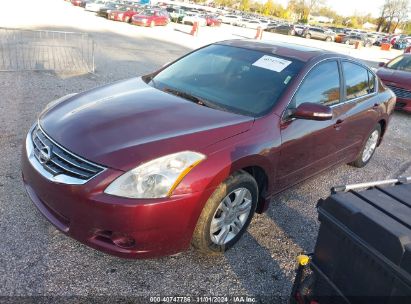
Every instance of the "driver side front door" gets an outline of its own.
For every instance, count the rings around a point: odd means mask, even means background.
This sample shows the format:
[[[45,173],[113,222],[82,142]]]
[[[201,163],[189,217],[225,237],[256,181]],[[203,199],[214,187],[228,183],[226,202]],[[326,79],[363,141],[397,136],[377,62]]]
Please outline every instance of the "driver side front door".
[[[276,179],[278,184],[276,188],[280,190],[284,189],[305,179],[330,166],[330,164],[337,162],[336,155],[341,148],[341,141],[337,139],[340,135],[340,125],[343,121],[343,113],[333,109],[333,119],[324,121],[318,121],[288,117],[283,117],[280,128],[281,132],[282,144],[280,152],[280,159]],[[341,102],[342,98],[341,79],[340,67],[336,60],[327,60],[316,65],[307,75],[305,79],[297,91],[288,107],[290,112],[301,104],[306,102],[323,104],[329,106],[335,105]]]

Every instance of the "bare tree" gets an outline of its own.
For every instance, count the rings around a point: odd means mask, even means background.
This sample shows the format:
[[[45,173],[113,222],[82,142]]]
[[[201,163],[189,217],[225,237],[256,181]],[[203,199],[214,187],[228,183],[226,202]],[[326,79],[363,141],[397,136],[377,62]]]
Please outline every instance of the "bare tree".
[[[399,23],[405,20],[408,16],[410,10],[409,8],[410,0],[386,0],[382,9],[382,13],[379,22],[377,30],[379,31],[384,22],[386,22],[385,26],[382,30],[386,32],[394,31],[398,27]],[[394,28],[392,29],[393,24],[395,24]]]

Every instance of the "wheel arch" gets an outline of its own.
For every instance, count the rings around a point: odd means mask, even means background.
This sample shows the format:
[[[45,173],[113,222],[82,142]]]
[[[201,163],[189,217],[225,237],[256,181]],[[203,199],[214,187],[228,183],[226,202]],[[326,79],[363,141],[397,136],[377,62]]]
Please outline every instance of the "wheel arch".
[[[383,136],[384,136],[386,131],[387,125],[387,121],[384,119],[380,119],[378,122],[378,123],[381,127],[381,133],[379,141],[377,146],[379,146],[381,144]]]

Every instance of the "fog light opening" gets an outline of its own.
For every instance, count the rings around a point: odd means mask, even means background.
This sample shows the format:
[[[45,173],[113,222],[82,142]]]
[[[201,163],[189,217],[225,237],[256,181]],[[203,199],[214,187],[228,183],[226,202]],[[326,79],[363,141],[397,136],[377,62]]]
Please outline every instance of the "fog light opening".
[[[113,233],[113,234],[111,237],[112,242],[117,246],[121,248],[128,249],[134,247],[136,243],[134,239],[134,238],[131,237],[127,235],[117,233]]]

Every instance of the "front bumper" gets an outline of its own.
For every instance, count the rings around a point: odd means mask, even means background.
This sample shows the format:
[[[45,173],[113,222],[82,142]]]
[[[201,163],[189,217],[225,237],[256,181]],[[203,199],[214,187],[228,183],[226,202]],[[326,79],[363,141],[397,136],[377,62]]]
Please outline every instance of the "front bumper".
[[[33,165],[29,159],[24,145],[22,156],[22,176],[27,193],[38,209],[54,226],[67,235],[95,249],[117,256],[125,258],[148,258],[174,254],[187,249],[190,245],[191,238],[198,218],[205,203],[211,194],[212,190],[187,194],[161,199],[129,199],[112,196],[104,193],[104,188],[124,172],[111,169],[107,169],[84,184],[80,185],[64,184],[47,179]]]
[[[147,26],[149,25],[148,21],[136,20],[132,20],[132,24],[134,25],[143,26]]]

